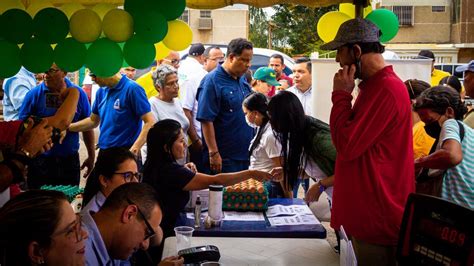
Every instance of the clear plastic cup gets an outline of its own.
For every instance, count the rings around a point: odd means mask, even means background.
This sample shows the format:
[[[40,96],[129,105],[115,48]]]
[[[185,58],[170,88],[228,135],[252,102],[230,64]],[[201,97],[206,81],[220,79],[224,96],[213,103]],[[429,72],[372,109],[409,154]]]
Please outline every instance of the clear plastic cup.
[[[177,252],[184,249],[192,247],[191,246],[191,240],[194,229],[194,228],[187,226],[179,226],[174,228],[175,233],[176,237],[176,248]]]

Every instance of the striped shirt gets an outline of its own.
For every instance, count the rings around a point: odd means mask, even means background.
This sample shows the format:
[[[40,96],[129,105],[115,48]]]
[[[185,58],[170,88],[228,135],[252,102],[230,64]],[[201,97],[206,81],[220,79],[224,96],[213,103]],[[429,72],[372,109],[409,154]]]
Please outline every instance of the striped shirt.
[[[442,191],[442,198],[452,201],[460,205],[474,209],[474,130],[460,121],[464,127],[464,138],[461,142],[459,124],[453,119],[449,119],[444,122],[440,137],[441,141],[440,144],[449,139],[455,140],[461,143],[463,156],[461,163],[447,170],[444,177]]]

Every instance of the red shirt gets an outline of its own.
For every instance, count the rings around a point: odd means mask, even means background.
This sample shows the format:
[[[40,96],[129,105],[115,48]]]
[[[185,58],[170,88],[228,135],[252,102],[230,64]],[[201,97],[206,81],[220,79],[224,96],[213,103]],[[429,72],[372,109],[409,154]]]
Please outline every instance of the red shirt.
[[[342,225],[347,233],[356,238],[372,244],[396,245],[404,209],[408,195],[415,190],[411,111],[410,101],[406,88],[403,83],[393,71],[392,66],[387,66],[359,85],[360,91],[353,108],[351,104],[352,96],[346,91],[336,91],[332,93],[332,99],[333,105],[330,117],[331,136],[337,151],[331,227],[338,229]]]
[[[277,77],[277,81],[283,80],[282,79],[287,81],[289,86],[288,87],[288,88],[292,86],[293,86],[293,80],[289,77],[285,75],[286,74],[282,72],[282,73],[278,79]],[[275,95],[276,91],[276,90],[275,86],[272,86],[271,90],[268,92],[268,96],[271,97]]]
[[[15,121],[5,122],[0,122],[0,147],[7,146],[14,147],[15,143],[16,145],[16,140],[20,126],[23,122],[19,120]]]

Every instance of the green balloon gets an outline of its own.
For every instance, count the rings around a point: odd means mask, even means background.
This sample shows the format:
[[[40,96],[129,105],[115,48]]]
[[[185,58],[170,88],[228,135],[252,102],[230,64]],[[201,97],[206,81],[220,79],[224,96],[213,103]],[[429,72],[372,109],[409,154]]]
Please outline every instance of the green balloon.
[[[0,42],[0,62],[5,62],[2,64],[0,64],[0,78],[7,78],[13,76],[18,73],[21,67],[20,52],[19,47],[15,44],[2,40]]]
[[[21,61],[23,66],[30,71],[34,73],[42,73],[46,71],[50,68],[53,63],[53,50],[51,46],[47,43],[41,40],[36,38],[32,38],[24,43],[21,49],[20,54]]]
[[[186,5],[186,1],[184,0],[175,0],[171,1],[167,0],[160,0],[155,3],[154,8],[160,13],[169,21],[174,20],[180,17],[185,9]]]
[[[56,8],[46,8],[39,11],[35,16],[33,20],[33,24],[35,37],[37,37],[47,42],[52,44],[57,43],[62,40],[66,37],[69,31],[69,21],[66,15],[60,10]]]
[[[396,14],[389,10],[385,9],[377,9],[368,14],[365,19],[370,21],[377,25],[381,32],[382,33],[380,37],[380,42],[387,42],[394,38],[397,34],[399,29],[399,23],[398,18]]]
[[[26,11],[18,9],[10,9],[2,14],[2,21],[3,35],[5,39],[13,43],[23,43],[32,37],[33,29],[33,21],[30,15]]]
[[[100,38],[92,44],[89,48],[87,52],[86,61],[86,65],[93,73],[99,77],[110,77],[118,73],[122,65],[123,61],[123,57],[122,52],[118,44],[106,38]]]
[[[73,72],[81,68],[85,63],[86,58],[87,54],[87,49],[85,45],[71,37],[63,40],[58,43],[54,50],[54,61],[59,68],[64,70],[68,72]]]
[[[151,10],[157,4],[154,4],[152,0],[125,0],[124,3],[124,10],[125,10],[131,14],[134,19],[137,17],[141,16],[141,12],[144,10]]]
[[[164,39],[168,31],[168,25],[166,20],[164,16],[160,14],[156,11],[150,10],[143,10],[140,16],[134,17],[134,30],[137,36],[141,37],[145,41],[153,44],[159,42]]]
[[[135,68],[140,69],[146,68],[152,64],[154,59],[155,59],[156,51],[153,43],[149,43],[142,40],[139,36],[134,36],[125,43],[123,50],[123,55],[126,62],[131,66]]]

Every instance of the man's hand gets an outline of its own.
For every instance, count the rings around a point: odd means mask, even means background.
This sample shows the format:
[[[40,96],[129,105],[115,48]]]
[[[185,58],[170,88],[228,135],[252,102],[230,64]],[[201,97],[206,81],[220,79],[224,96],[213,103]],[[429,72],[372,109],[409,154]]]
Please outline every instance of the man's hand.
[[[83,168],[87,168],[87,169],[83,176],[84,178],[88,176],[91,172],[94,166],[94,158],[88,157],[83,163],[81,166],[81,170],[85,169]]]
[[[170,256],[172,257],[167,257],[162,260],[158,265],[159,266],[178,266],[183,265],[184,261],[184,258],[176,256]]]
[[[137,157],[140,150],[140,148],[134,144],[130,149],[131,152]]]
[[[356,71],[356,67],[353,63],[350,67],[346,65],[335,74],[333,81],[333,91],[345,91],[351,93],[352,93],[353,90],[355,86],[354,76]]]
[[[321,194],[320,187],[319,183],[315,184],[313,184],[308,190],[305,197],[305,201],[308,203],[316,201],[318,201]]]
[[[217,152],[211,156],[211,152],[209,155],[210,165],[210,170],[215,173],[220,173],[222,170],[222,159],[219,153]]]
[[[43,119],[38,125],[34,126],[34,121],[30,118],[27,120],[28,126],[20,137],[19,142],[19,149],[21,148],[27,151],[32,155],[35,156],[46,151],[50,150],[53,144],[51,140],[53,127],[48,126],[48,119]]]

